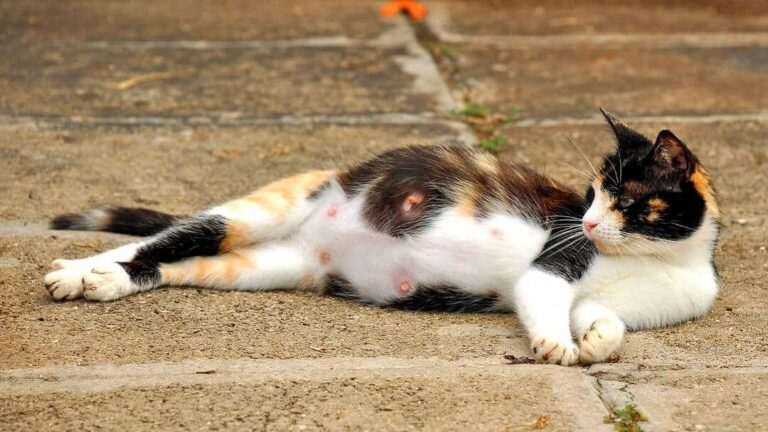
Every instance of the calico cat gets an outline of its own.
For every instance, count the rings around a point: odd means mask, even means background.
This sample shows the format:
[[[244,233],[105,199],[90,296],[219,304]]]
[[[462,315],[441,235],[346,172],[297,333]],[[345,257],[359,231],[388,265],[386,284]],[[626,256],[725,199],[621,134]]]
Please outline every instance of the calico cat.
[[[112,300],[162,286],[191,286],[250,291],[296,288],[345,297],[372,304],[414,310],[480,311],[515,310],[529,335],[536,361],[566,365],[604,361],[620,347],[625,330],[647,329],[674,324],[701,316],[711,307],[718,290],[718,277],[712,260],[719,233],[719,209],[707,172],[688,147],[671,132],[663,129],[653,143],[603,110],[618,144],[615,152],[607,156],[584,196],[528,168],[503,162],[486,153],[461,146],[421,146],[394,149],[360,164],[335,171],[315,171],[271,183],[254,193],[187,218],[134,208],[99,209],[59,216],[52,221],[53,229],[98,230],[152,237],[80,260],[55,259],[44,283],[54,299]]]

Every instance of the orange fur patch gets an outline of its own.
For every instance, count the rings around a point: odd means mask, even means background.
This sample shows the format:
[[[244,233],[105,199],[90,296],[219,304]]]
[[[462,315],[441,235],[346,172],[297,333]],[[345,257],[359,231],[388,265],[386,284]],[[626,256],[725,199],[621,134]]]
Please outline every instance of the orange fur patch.
[[[305,198],[308,194],[315,190],[336,173],[330,169],[325,171],[312,171],[295,176],[278,180],[268,184],[262,188],[240,200],[236,200],[228,204],[235,211],[245,205],[251,204],[259,206],[279,219],[284,218],[287,214],[291,210],[298,200]]]
[[[699,166],[691,176],[691,180],[695,188],[703,198],[707,209],[713,218],[720,218],[720,210],[707,172],[703,167]]]
[[[668,208],[668,206],[663,200],[656,198],[655,198],[648,201],[648,206],[653,210],[662,211]]]
[[[306,289],[315,287],[315,279],[313,274],[311,273],[305,273],[301,278],[299,284],[300,287]]]
[[[474,217],[478,214],[477,203],[479,200],[477,196],[477,192],[470,184],[464,184],[458,188],[458,194],[456,208],[458,214],[467,217]]]
[[[222,252],[227,252],[246,245],[249,244],[247,236],[248,230],[246,225],[237,221],[230,221],[227,225],[227,232],[225,237],[218,248]]]
[[[230,251],[232,252],[217,258],[222,261],[224,269],[224,276],[227,281],[232,282],[237,281],[242,274],[247,271],[252,269],[255,265],[253,261],[238,251]]]
[[[242,274],[254,268],[255,264],[250,258],[238,251],[232,251],[222,255],[210,257],[197,257],[174,263],[161,264],[160,270],[163,285],[168,285],[217,286],[224,287],[221,282],[235,283]]]
[[[625,223],[625,221],[624,214],[620,211],[613,210],[609,210],[606,214],[606,216],[611,218],[615,220],[616,224],[621,227],[623,227]]]

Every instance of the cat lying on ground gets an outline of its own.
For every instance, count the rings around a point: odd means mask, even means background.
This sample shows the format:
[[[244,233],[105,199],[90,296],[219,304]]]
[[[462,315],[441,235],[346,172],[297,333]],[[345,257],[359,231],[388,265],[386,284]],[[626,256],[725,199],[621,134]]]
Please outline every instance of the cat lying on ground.
[[[54,229],[99,230],[152,237],[83,259],[54,261],[44,283],[54,299],[112,300],[162,286],[191,286],[250,291],[294,288],[350,298],[366,303],[413,310],[479,311],[515,310],[529,335],[536,361],[566,365],[604,361],[619,348],[625,331],[671,325],[701,316],[711,307],[718,290],[718,277],[712,260],[719,233],[719,209],[706,170],[684,143],[667,130],[660,131],[654,143],[603,111],[617,139],[617,151],[607,156],[584,196],[550,179],[521,166],[501,162],[489,154],[460,146],[425,146],[394,149],[361,164],[334,171],[314,171],[271,183],[254,193],[187,218],[141,209],[125,208],[99,209],[59,216],[52,223]]]

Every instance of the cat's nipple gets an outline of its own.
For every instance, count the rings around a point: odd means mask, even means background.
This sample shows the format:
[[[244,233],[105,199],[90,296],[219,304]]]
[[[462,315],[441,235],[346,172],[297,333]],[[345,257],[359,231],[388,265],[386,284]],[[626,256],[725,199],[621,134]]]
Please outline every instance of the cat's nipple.
[[[338,211],[336,207],[332,207],[327,210],[327,214],[328,216],[333,218],[334,217],[337,215]]]
[[[410,211],[414,206],[420,203],[424,200],[424,194],[420,192],[414,192],[407,197],[404,201],[402,207],[403,211],[406,212]]]
[[[410,281],[406,280],[404,280],[400,283],[400,287],[399,287],[401,292],[406,293],[410,292],[412,288]]]

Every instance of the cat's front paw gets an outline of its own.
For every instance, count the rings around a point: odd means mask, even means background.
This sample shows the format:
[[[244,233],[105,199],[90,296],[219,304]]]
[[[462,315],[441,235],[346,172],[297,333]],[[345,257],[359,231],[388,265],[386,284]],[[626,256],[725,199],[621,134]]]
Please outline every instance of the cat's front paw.
[[[580,345],[580,353],[579,362],[587,364],[596,363],[605,361],[608,357],[619,349],[623,338],[624,330],[623,324],[609,319],[601,319],[594,322],[579,339]]]
[[[106,263],[95,266],[86,274],[82,277],[83,285],[83,295],[87,300],[98,301],[109,301],[118,299],[133,293],[137,290],[133,283],[132,283],[128,274],[122,266],[116,263]]]
[[[579,348],[570,340],[559,340],[554,338],[540,337],[536,337],[532,339],[531,347],[537,363],[559,364],[564,366],[575,365],[579,360]]]

